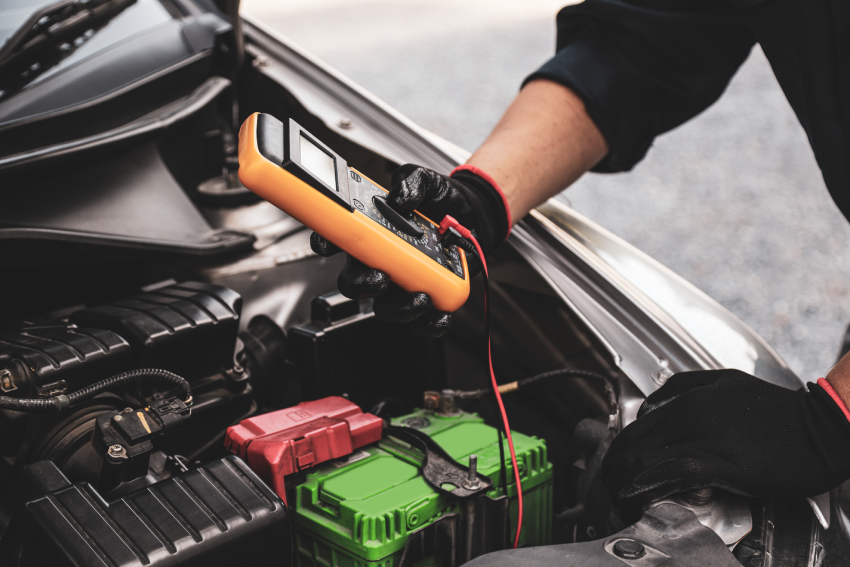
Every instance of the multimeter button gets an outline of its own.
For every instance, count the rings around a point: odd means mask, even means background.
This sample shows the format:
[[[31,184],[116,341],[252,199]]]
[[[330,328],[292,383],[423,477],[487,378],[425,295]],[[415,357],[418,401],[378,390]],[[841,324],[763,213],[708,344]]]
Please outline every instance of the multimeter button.
[[[405,218],[391,207],[386,201],[386,199],[380,196],[373,196],[373,202],[376,208],[386,220],[392,224],[398,230],[410,236],[419,238],[424,236],[424,232],[420,226]]]

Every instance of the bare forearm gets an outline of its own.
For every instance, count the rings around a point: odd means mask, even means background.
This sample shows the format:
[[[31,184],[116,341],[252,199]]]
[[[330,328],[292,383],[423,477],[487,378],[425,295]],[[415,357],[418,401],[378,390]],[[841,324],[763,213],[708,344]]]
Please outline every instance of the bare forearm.
[[[607,154],[608,147],[601,133],[588,115],[580,98],[568,88],[550,81],[538,80],[528,84],[515,99],[485,142],[471,157],[468,162],[486,171],[497,181],[505,194],[515,221],[521,219],[533,208],[569,186]]]

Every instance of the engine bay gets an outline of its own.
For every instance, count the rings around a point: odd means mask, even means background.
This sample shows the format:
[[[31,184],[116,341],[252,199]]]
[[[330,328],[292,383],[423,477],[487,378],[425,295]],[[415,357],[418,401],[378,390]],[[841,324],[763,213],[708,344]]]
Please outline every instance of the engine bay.
[[[243,324],[243,298],[232,289],[211,283],[165,281],[127,298],[27,319],[0,336],[0,385],[5,396],[27,399],[66,396],[110,377],[144,369],[160,369],[180,375],[191,385],[191,401],[171,384],[145,380],[114,386],[90,399],[48,414],[3,409],[3,483],[21,488],[3,492],[3,556],[22,565],[88,564],[87,552],[116,564],[192,565],[195,560],[224,565],[249,544],[263,561],[287,557],[293,544],[297,564],[316,564],[333,554],[359,561],[411,564],[445,552],[439,564],[458,565],[484,553],[508,547],[507,535],[516,529],[515,487],[500,482],[498,437],[483,399],[463,399],[460,389],[484,385],[482,363],[474,354],[475,342],[434,339],[427,342],[404,340],[405,329],[375,320],[368,300],[350,300],[333,291],[312,297],[309,320],[284,330],[265,314]],[[566,475],[551,463],[568,459],[560,430],[571,425],[542,420],[537,400],[558,391],[549,383],[544,393],[530,387],[509,400],[511,414],[521,423],[524,410],[536,436],[514,433],[527,505],[522,544],[535,547],[553,542],[553,510],[576,498],[565,490]],[[463,486],[471,454],[477,461],[477,491],[460,496],[451,492]],[[557,418],[592,415],[601,390],[588,388],[588,408],[564,415],[555,404]],[[598,421],[585,420],[593,438],[608,429],[608,417],[603,411]],[[474,316],[454,332],[460,337],[476,335]],[[397,429],[412,431],[434,443],[420,446]],[[449,467],[434,478],[426,456]],[[565,390],[563,396],[575,402],[579,397]],[[591,525],[581,531],[596,536]]]
[[[550,565],[571,556],[590,565],[742,565],[762,567],[770,550],[780,566],[810,565],[821,529],[804,500],[774,502],[711,491],[672,497],[648,509],[625,513],[613,507],[598,472],[612,438],[634,418],[644,396],[675,371],[697,367],[698,347],[664,337],[663,317],[643,312],[583,259],[569,251],[537,212],[518,225],[511,239],[488,257],[493,362],[511,424],[525,503],[520,549],[510,550],[517,527],[517,494],[511,462],[503,456],[484,349],[484,298],[479,280],[472,280],[470,300],[455,314],[452,330],[439,339],[414,338],[409,328],[376,320],[370,299],[348,299],[336,290],[343,257],[319,258],[309,247],[310,230],[243,187],[237,178],[236,127],[255,110],[296,120],[375,182],[387,187],[394,168],[409,161],[446,172],[458,162],[430,139],[329,71],[252,23],[235,36],[225,10],[175,0],[168,45],[191,44],[193,52],[156,76],[156,98],[147,78],[122,89],[120,104],[108,98],[2,129],[7,138],[28,134],[17,154],[0,158],[3,186],[26,189],[5,192],[0,218],[0,248],[6,275],[0,279],[0,395],[10,400],[0,412],[0,565],[27,567],[98,565],[215,566],[249,565],[450,567],[463,564]],[[113,74],[118,58],[92,63],[89,72]],[[155,36],[133,35],[133,54],[143,53]],[[51,102],[62,89],[47,80],[37,84]]]

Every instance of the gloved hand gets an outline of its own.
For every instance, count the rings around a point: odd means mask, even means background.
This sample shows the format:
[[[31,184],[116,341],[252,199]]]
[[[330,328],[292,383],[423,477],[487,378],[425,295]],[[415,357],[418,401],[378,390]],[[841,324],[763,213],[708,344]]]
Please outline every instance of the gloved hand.
[[[400,166],[393,174],[387,201],[395,210],[403,214],[409,214],[415,209],[438,224],[446,215],[450,215],[471,231],[478,241],[485,255],[508,237],[511,224],[509,208],[496,182],[487,174],[475,167],[461,166],[448,176],[411,164]],[[350,298],[375,297],[374,310],[376,317],[387,322],[409,323],[416,334],[428,337],[439,337],[451,327],[451,314],[433,310],[431,298],[423,292],[406,292],[391,282],[388,274],[369,267],[349,256],[338,280],[340,293]],[[341,250],[314,232],[311,238],[311,247],[319,255],[329,257]],[[471,277],[480,269],[480,263],[467,257]]]
[[[675,493],[710,485],[753,496],[801,497],[825,493],[850,477],[850,422],[828,391],[832,388],[824,379],[795,391],[773,385],[737,370],[716,370],[679,373],[670,378],[666,384],[649,396],[639,410],[637,420],[625,428],[613,441],[603,461],[602,478],[616,506],[626,508],[660,499]]]

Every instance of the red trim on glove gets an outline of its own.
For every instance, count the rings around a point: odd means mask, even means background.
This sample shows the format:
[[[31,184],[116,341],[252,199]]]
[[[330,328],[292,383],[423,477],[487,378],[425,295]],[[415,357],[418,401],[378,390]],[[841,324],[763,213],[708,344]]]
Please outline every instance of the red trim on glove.
[[[838,406],[841,410],[846,418],[850,421],[850,412],[842,400],[834,389],[828,381],[824,378],[820,378],[816,381],[818,385],[823,388]]]
[[[466,170],[479,176],[489,183],[494,188],[501,198],[506,212],[508,228],[508,231],[505,237],[505,241],[510,234],[512,227],[512,216],[511,211],[504,193],[496,181],[487,173],[476,166],[468,164],[464,164],[458,166],[452,170],[448,177],[450,177],[457,172]]]

